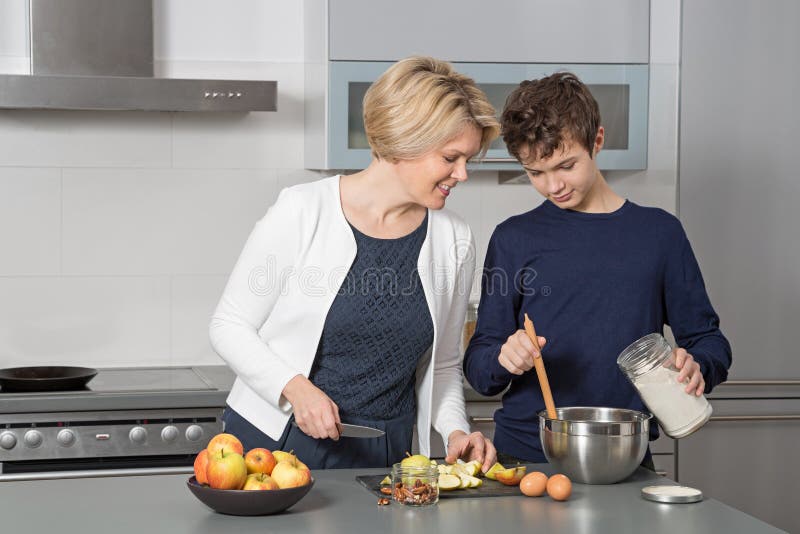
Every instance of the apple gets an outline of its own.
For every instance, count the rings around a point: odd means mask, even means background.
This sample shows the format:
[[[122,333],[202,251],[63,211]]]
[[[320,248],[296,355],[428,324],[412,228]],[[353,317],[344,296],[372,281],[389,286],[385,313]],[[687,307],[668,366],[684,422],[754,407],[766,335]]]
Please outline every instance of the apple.
[[[264,473],[253,473],[247,476],[245,483],[242,489],[245,490],[274,490],[279,488],[276,482],[268,475]]]
[[[247,468],[248,474],[259,473],[270,475],[277,461],[273,455],[269,450],[262,448],[254,448],[247,452],[247,453],[244,457]]]
[[[208,483],[212,488],[219,489],[232,489],[236,490],[241,489],[245,482],[247,477],[247,469],[244,458],[241,454],[224,450],[213,453],[210,453],[207,469],[207,475]]]
[[[431,460],[426,456],[419,454],[411,456],[407,451],[407,457],[403,459],[400,463],[402,467],[431,467]]]
[[[211,455],[221,450],[237,453],[244,456],[244,449],[242,444],[238,438],[231,434],[221,433],[214,436],[209,442],[206,448]]]
[[[272,452],[277,464],[277,462],[286,461],[295,462],[298,460],[296,455],[293,454],[293,451],[287,452],[280,450],[272,451]]]
[[[287,461],[293,464],[302,469],[310,470],[307,465],[300,461],[298,457],[291,452],[277,450],[275,451],[271,451],[277,463],[283,461]]]
[[[516,466],[518,467],[509,468],[502,470],[498,470],[495,474],[495,479],[505,485],[514,486],[518,485],[526,472],[526,466]]]
[[[209,460],[209,455],[207,449],[203,449],[196,457],[194,463],[194,471],[196,479],[199,484],[208,485],[208,481],[206,472]]]
[[[277,462],[271,474],[272,479],[277,483],[278,487],[282,489],[303,486],[309,484],[311,480],[311,471],[306,467],[302,467],[298,465],[299,462],[283,461]]]

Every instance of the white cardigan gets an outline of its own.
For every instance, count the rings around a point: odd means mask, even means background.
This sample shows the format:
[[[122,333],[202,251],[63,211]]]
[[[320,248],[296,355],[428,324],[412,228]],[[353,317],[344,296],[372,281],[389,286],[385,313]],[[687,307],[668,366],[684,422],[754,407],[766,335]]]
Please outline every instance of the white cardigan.
[[[282,190],[276,202],[255,226],[233,270],[210,324],[210,338],[213,347],[238,376],[226,401],[247,420],[273,439],[279,438],[291,414],[291,406],[281,394],[285,386],[296,374],[308,376],[313,364],[328,312],[356,256],[357,246],[351,229],[342,211],[338,175]],[[461,335],[475,267],[474,240],[469,226],[447,210],[429,210],[426,238],[419,254],[418,271],[434,327],[433,346],[421,359],[416,371],[417,425],[420,453],[429,455],[431,425],[446,439],[452,431],[459,430],[469,433],[463,398]]]

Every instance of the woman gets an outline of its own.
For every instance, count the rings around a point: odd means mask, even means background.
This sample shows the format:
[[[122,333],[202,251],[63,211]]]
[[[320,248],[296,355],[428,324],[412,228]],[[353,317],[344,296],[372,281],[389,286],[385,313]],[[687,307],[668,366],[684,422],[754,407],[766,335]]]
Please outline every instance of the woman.
[[[448,461],[479,459],[485,472],[495,461],[495,448],[481,433],[469,433],[462,390],[460,338],[474,270],[474,245],[470,228],[455,215],[441,210],[456,184],[467,180],[466,161],[487,149],[500,130],[493,107],[471,79],[454,72],[450,64],[426,57],[411,57],[394,64],[371,86],[364,98],[364,125],[374,158],[366,170],[285,189],[263,219],[256,224],[233,271],[211,322],[210,334],[213,347],[237,374],[223,418],[226,430],[240,438],[246,448],[291,449],[311,468],[380,467],[399,461],[411,447],[413,426],[417,424],[420,453],[429,455],[431,425],[445,438]],[[378,427],[387,433],[381,438],[340,438],[338,424],[342,422]]]

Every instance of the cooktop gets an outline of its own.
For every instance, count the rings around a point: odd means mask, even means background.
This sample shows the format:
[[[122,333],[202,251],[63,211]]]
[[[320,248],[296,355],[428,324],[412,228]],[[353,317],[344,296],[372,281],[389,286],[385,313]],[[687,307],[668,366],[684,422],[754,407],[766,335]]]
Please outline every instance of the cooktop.
[[[36,392],[0,392],[0,413],[40,412],[45,411],[145,409],[200,407],[224,407],[226,398],[236,376],[227,366],[185,366],[174,367],[112,368],[98,369],[98,373],[83,389],[75,390]]]

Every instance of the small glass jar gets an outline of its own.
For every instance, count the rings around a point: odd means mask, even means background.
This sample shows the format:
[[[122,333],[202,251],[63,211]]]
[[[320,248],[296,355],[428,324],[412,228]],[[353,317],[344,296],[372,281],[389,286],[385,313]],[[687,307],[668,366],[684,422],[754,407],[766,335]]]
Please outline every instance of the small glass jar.
[[[618,365],[637,390],[645,404],[656,418],[666,434],[673,438],[683,438],[700,428],[709,420],[713,409],[704,396],[699,396],[685,391],[686,384],[677,381],[679,371],[674,364],[674,356],[670,345],[662,335],[653,333],[639,339],[624,349],[617,359]]]
[[[466,316],[463,330],[462,341],[463,349],[465,352],[476,329],[478,313],[478,302],[470,302],[467,307]]]
[[[407,467],[397,463],[393,465],[391,476],[392,484],[392,496],[395,501],[404,505],[417,506],[424,506],[436,504],[439,498],[438,475],[438,470],[437,466]]]

